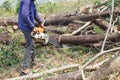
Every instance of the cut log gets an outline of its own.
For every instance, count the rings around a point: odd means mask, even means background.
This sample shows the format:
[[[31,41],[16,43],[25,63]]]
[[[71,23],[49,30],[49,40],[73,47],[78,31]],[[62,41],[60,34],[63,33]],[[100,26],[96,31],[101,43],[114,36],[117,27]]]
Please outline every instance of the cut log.
[[[106,36],[102,35],[85,35],[75,36],[71,36],[57,35],[53,35],[55,36],[50,36],[52,37],[64,44],[83,44],[90,43],[94,43],[104,40],[104,37]],[[108,39],[114,41],[119,41],[120,40],[119,36],[120,38],[120,33],[113,33],[108,35]]]
[[[108,11],[104,12],[98,13],[95,13],[86,15],[82,15],[68,16],[62,16],[55,18],[46,19],[44,26],[45,24],[45,26],[54,25],[68,25],[68,24],[73,22],[75,20],[88,21],[92,21],[99,18],[104,17],[109,17],[110,14],[112,14]],[[11,17],[7,18],[0,18],[0,25],[17,25],[18,20],[17,17]],[[116,14],[120,12],[117,10],[113,12],[115,13],[113,14]],[[38,26],[38,24],[35,25]]]
[[[94,44],[92,43],[98,43],[99,41],[103,41],[104,39],[104,35],[85,35],[75,36],[71,36],[57,35],[52,35],[54,36],[50,36],[50,37],[55,39],[59,41],[60,43],[65,44],[73,44],[77,45],[90,46]],[[113,33],[108,35],[108,39],[114,42],[118,42],[120,39],[120,33]],[[41,43],[41,40],[36,40],[35,39],[36,43]],[[24,46],[26,43],[23,41],[21,41],[21,44]]]
[[[73,22],[75,20],[88,21],[92,21],[99,18],[104,17],[109,17],[111,13],[108,11],[107,12],[95,13],[94,14],[82,15],[77,16],[65,17],[53,18],[46,20],[45,25],[45,26],[52,25],[68,25],[68,24]],[[114,15],[115,14],[119,13],[119,11],[114,11]]]
[[[102,19],[97,19],[94,21],[92,22],[94,23],[98,26],[103,30],[106,31],[109,25],[110,24],[106,21]],[[119,27],[115,25],[116,26],[112,26],[113,30],[112,28],[112,32],[118,32],[119,28]]]
[[[18,23],[18,18],[14,16],[13,17],[9,17],[3,18],[5,17],[0,17],[0,26],[15,25],[19,24]]]

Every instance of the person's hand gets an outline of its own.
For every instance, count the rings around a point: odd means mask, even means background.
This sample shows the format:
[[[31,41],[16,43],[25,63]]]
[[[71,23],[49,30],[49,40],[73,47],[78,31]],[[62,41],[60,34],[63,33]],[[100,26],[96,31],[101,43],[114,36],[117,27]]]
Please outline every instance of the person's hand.
[[[37,27],[34,27],[33,30],[33,32],[37,32]]]
[[[40,27],[45,28],[44,24],[40,24]]]

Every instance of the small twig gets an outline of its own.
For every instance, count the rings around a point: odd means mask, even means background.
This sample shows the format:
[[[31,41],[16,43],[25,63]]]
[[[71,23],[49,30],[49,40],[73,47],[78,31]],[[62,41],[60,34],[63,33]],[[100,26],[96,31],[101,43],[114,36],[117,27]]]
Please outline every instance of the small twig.
[[[113,21],[112,27],[110,31],[112,34],[113,28],[114,27],[116,27],[114,25],[118,20],[117,16],[114,22]]]
[[[104,10],[108,9],[108,6],[107,6],[101,10],[101,12],[106,11]]]
[[[85,76],[83,68],[81,71],[83,80],[85,80]]]
[[[89,66],[85,68],[86,71],[98,69],[99,67],[109,60],[109,58],[108,58],[104,60],[98,63],[97,63],[94,65]]]
[[[110,59],[108,58],[103,61],[94,65],[95,66],[89,66],[85,68],[86,71],[88,67],[88,69],[89,71],[91,67],[91,71],[93,69],[99,68],[102,64],[103,66],[103,63],[108,61]],[[83,80],[86,80],[84,72],[84,69],[82,69],[81,70]]]
[[[91,22],[90,20],[89,22],[88,22],[84,25],[70,34],[64,34],[59,36],[59,40],[57,41],[61,42],[61,37],[64,36],[72,36],[76,34],[85,28],[92,23]]]
[[[41,72],[39,74],[38,70],[37,73],[29,75],[19,77],[7,79],[4,80],[21,80],[35,78],[40,77],[47,74],[51,74],[57,72],[70,69],[73,68],[77,68],[78,69],[82,68],[82,66],[78,64],[71,64],[73,65],[69,65],[57,68],[53,68],[53,69]],[[109,59],[107,59],[94,65],[89,66],[84,69],[87,70],[88,70],[88,71],[97,69],[98,68],[105,62]]]

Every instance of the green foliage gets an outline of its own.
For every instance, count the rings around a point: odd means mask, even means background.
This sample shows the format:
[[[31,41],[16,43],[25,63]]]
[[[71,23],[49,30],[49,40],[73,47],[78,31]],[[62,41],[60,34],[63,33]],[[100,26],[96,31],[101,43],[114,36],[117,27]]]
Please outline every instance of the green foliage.
[[[118,16],[118,23],[120,26],[120,16]]]
[[[5,11],[10,11],[10,13],[12,9],[10,0],[6,0],[1,6],[4,10]]]
[[[79,46],[74,46],[68,49],[64,49],[63,52],[64,53],[74,58],[78,58],[82,56],[80,55],[86,53],[84,54],[88,53],[96,53],[98,51],[96,49],[87,47]]]
[[[40,4],[42,5],[37,5],[37,8],[39,12],[44,13],[54,13],[56,11],[57,7],[56,3],[55,3],[47,2],[49,3]]]
[[[109,6],[111,9],[112,5],[112,0],[108,0],[106,3],[106,6]],[[118,5],[120,1],[118,0],[114,0],[114,6],[117,6]]]
[[[21,60],[20,55],[19,57],[20,53],[22,53],[23,52],[20,46],[17,46],[20,44],[16,41],[11,42],[9,45],[1,45],[0,43],[0,67],[5,67],[12,66],[19,63]]]
[[[112,0],[107,0],[105,3],[105,5],[111,8],[112,4]],[[96,0],[94,3],[95,5],[99,5],[102,4],[101,0]],[[120,0],[114,0],[114,5],[117,6],[120,2]]]
[[[98,26],[94,26],[93,28],[94,32],[96,32],[98,34],[104,34],[103,30],[101,30]]]
[[[58,59],[62,59],[62,56],[58,51],[54,50],[53,53]]]
[[[47,14],[56,13],[64,12],[75,11],[78,7],[79,5],[79,7],[84,4],[86,4],[82,2],[81,4],[77,2],[78,3],[74,2],[74,4],[72,1],[68,2],[65,2],[59,1],[54,3],[50,2],[42,4],[36,4],[36,5],[38,12]]]
[[[0,7],[0,16],[3,16],[1,17],[6,16],[4,17],[9,16],[11,16],[9,15],[13,16],[17,14],[19,9],[19,1],[21,0],[5,0],[4,2]]]
[[[108,0],[105,2],[105,6],[109,7],[107,8],[111,10],[112,6],[112,0]],[[118,7],[120,3],[120,0],[114,0],[114,7]],[[120,15],[118,14],[117,16],[118,20],[117,22],[119,26],[120,23]],[[102,4],[101,1],[102,0],[97,0],[95,3],[98,5]],[[115,17],[113,18],[116,18],[116,14]],[[107,21],[107,18],[106,19]],[[108,19],[109,21],[109,18]]]
[[[98,5],[102,4],[100,0],[96,0],[94,3],[96,5]]]
[[[13,12],[18,13],[19,10],[20,0],[15,0],[16,2],[14,3],[16,3],[15,7],[15,11]]]

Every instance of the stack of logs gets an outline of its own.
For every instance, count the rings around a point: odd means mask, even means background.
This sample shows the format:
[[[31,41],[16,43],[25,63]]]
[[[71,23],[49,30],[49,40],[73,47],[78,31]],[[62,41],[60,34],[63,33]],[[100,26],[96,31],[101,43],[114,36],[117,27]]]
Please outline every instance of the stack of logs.
[[[105,36],[105,34],[104,34],[107,30],[109,26],[109,21],[106,20],[109,20],[111,12],[103,4],[99,6],[85,7],[85,9],[80,9],[83,10],[83,11],[71,13],[66,15],[61,15],[54,17],[46,19],[44,24],[45,26],[56,25],[67,25],[71,23],[76,23],[82,25],[76,30],[71,33],[67,34],[63,34],[61,35],[59,34],[50,36],[52,37],[59,41],[63,44],[74,44],[78,45],[97,46],[101,46],[101,42],[104,40]],[[120,59],[120,55],[118,54],[119,55],[115,58],[111,60],[107,63],[105,64],[92,75],[92,73],[90,77],[86,78],[86,80],[98,80],[105,79],[106,75],[107,73],[107,75],[112,72],[114,72],[113,70],[120,72],[120,65],[119,63]],[[73,72],[61,75],[50,77],[45,80],[82,80],[81,71],[75,71],[77,72]],[[107,41],[108,39],[108,45],[111,42],[113,46],[113,42],[115,43],[119,43],[120,36],[119,29],[120,25],[116,22],[112,27],[111,31],[108,35]],[[18,21],[17,22],[17,17],[11,17],[7,18],[0,18],[0,26],[15,25],[17,25]],[[103,34],[98,34],[94,32],[93,28],[91,28],[92,32],[92,34],[89,34],[89,32],[86,34],[82,35],[80,34],[83,30],[87,32],[87,29],[94,26],[95,25],[97,25],[103,32]],[[116,7],[113,13],[114,17],[115,19],[120,13],[120,12]],[[26,76],[25,76],[23,77],[16,78],[14,79],[9,79],[12,80],[21,80],[27,78],[31,78]],[[1,36],[3,34],[0,34],[0,39],[1,42],[4,41],[4,36]],[[36,75],[32,76],[30,77],[32,78],[36,76]],[[111,66],[113,65],[118,65],[116,66]],[[49,28],[49,27],[46,28],[50,30]],[[55,30],[51,30],[52,31],[57,31]],[[36,74],[39,75],[41,74]],[[37,77],[39,77],[38,75]],[[36,25],[37,27],[37,24]]]
[[[101,31],[102,29],[104,33],[108,28],[109,24],[108,20],[106,19],[110,17],[111,12],[107,10],[107,8],[103,5],[99,6],[95,6],[91,8],[92,7],[85,7],[85,9],[83,11],[71,13],[66,15],[61,15],[54,17],[53,17],[46,19],[44,24],[48,29],[50,28],[46,26],[55,25],[67,25],[71,23],[76,23],[84,26],[79,26],[77,30],[72,32],[72,33],[65,35],[67,34],[57,35],[52,35],[52,37],[58,40],[63,44],[78,44],[90,46],[90,45],[94,45],[95,47],[96,43],[98,43],[100,47],[101,42],[100,44],[99,42],[104,40],[105,35],[103,33],[102,35],[100,34],[89,34],[89,32],[87,32],[87,29],[85,35],[81,35],[78,33],[80,33],[84,30],[95,25],[96,25],[101,28]],[[120,26],[117,24],[116,23],[113,27],[112,31],[108,36],[108,40],[115,41],[113,42],[118,42],[120,38],[118,37],[120,36],[119,33],[119,28]],[[17,17],[8,17],[6,18],[0,18],[0,26],[15,25],[17,25],[18,21]],[[115,11],[114,9],[113,15],[114,13],[114,17],[118,17],[116,16],[119,15],[120,11],[116,9]],[[93,32],[91,33],[95,33],[94,30],[90,30]],[[92,9],[92,12],[89,12],[90,9]],[[58,31],[56,30],[50,30],[53,31]],[[38,26],[37,23],[36,26]],[[0,39],[4,39],[2,38],[0,38]],[[4,41],[2,40],[0,40],[0,41]],[[85,12],[86,10],[86,14]],[[0,35],[2,35],[1,33]]]

